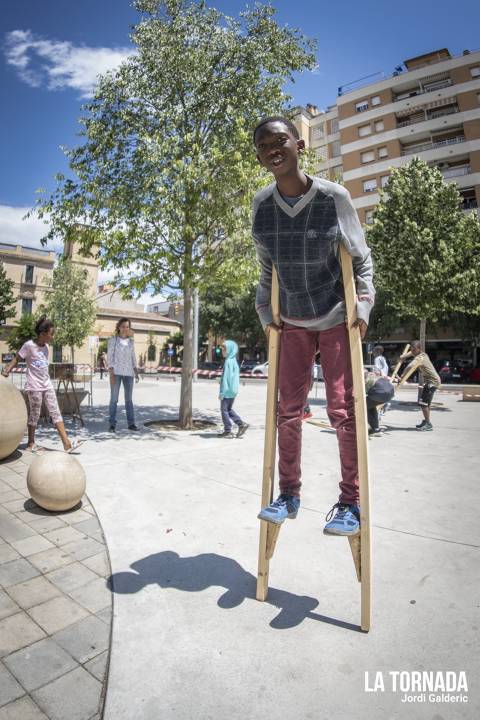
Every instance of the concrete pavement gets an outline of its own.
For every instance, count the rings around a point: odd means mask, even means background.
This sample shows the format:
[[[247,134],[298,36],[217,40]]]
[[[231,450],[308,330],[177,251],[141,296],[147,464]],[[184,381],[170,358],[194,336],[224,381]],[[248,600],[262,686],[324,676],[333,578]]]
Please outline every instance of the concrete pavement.
[[[324,516],[338,496],[338,452],[334,433],[305,424],[302,508],[296,522],[287,522],[281,531],[270,573],[271,588],[268,603],[255,602],[255,593],[265,394],[265,384],[242,386],[235,408],[252,426],[242,440],[219,440],[214,432],[164,433],[145,428],[137,436],[121,430],[115,437],[108,433],[106,409],[108,390],[106,382],[95,381],[95,402],[99,407],[88,416],[86,432],[95,433],[81,455],[87,474],[87,491],[102,524],[111,556],[114,615],[110,671],[105,720],[199,720],[279,718],[283,720],[421,718],[436,720],[476,717],[479,710],[477,602],[480,536],[476,522],[480,405],[460,402],[460,396],[445,394],[435,398],[442,403],[432,414],[434,433],[418,433],[413,429],[420,416],[413,403],[417,393],[406,389],[385,419],[389,434],[371,440],[374,583],[372,631],[366,636],[358,630],[360,593],[346,539],[322,536]],[[468,704],[405,704],[401,692],[365,692],[365,674],[397,670],[466,670],[469,682]],[[174,413],[181,383],[146,378],[133,391],[139,423]],[[194,406],[206,417],[219,419],[216,384],[200,381],[194,388]],[[311,404],[316,416],[325,417],[323,385]],[[119,407],[119,426],[126,421]]]

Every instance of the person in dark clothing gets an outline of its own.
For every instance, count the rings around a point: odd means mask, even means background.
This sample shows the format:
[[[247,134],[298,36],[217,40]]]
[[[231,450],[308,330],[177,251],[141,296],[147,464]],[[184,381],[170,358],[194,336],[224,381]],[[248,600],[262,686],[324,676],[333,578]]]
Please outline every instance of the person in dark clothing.
[[[365,371],[365,382],[367,410],[367,415],[369,426],[369,434],[377,434],[381,432],[379,422],[378,406],[388,403],[394,397],[394,387],[391,381],[377,372],[369,372]]]

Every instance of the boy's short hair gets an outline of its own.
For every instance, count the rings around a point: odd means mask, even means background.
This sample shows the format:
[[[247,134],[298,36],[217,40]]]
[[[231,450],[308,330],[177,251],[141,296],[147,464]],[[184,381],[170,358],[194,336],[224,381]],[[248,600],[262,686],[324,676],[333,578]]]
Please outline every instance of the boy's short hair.
[[[384,349],[385,348],[381,345],[378,345],[374,347],[373,350],[374,353],[378,353],[383,355]]]
[[[260,128],[267,124],[275,122],[280,122],[284,124],[295,138],[295,139],[299,140],[300,136],[297,128],[293,122],[289,119],[285,117],[281,116],[269,116],[261,119],[257,124],[253,131],[253,140],[254,146],[256,141],[256,135]]]
[[[421,348],[421,344],[420,340],[412,340],[410,344],[411,348]]]

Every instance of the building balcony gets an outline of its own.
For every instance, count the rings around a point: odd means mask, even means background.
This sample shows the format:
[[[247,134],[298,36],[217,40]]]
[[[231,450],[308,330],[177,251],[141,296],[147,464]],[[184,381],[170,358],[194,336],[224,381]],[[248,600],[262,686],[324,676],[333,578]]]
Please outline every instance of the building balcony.
[[[466,137],[462,135],[433,142],[428,142],[401,148],[401,154],[402,156],[419,153],[434,149],[462,143],[466,141]]]
[[[422,88],[423,87],[418,87],[411,90],[399,93],[396,97],[393,98],[393,102],[398,102],[405,99],[422,95],[437,91],[444,88],[448,87],[452,85],[451,79],[446,79],[434,83],[433,82],[431,86]]]
[[[430,112],[426,111],[419,113],[397,123],[397,128],[401,128],[449,115],[455,114],[459,112],[458,106],[442,108]]]
[[[444,178],[445,179],[462,176],[468,175],[472,172],[470,165],[464,165],[466,166],[461,166],[444,169],[439,168]]]

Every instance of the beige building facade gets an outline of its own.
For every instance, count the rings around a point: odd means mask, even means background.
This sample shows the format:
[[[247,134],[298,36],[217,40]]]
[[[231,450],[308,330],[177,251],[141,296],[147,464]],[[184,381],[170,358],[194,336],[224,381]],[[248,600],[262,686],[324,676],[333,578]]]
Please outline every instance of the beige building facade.
[[[73,263],[85,269],[89,276],[91,296],[95,298],[97,306],[97,313],[95,325],[92,335],[75,353],[75,363],[95,365],[98,344],[115,334],[116,323],[123,317],[130,318],[134,335],[137,360],[142,355],[145,359],[151,340],[156,347],[156,359],[169,336],[181,331],[182,325],[177,319],[166,317],[157,312],[143,312],[143,306],[132,300],[123,300],[117,290],[110,286],[98,286],[98,263],[94,257],[85,257],[80,254],[77,244],[72,240],[66,240],[64,253]],[[6,339],[10,331],[24,313],[36,313],[43,302],[48,291],[57,257],[55,252],[5,243],[0,243],[0,259],[6,271],[7,277],[14,281],[13,293],[16,298],[16,315],[0,328],[0,365],[10,354]],[[53,355],[50,359],[57,362],[70,360],[70,352],[68,348],[56,348]]]
[[[335,105],[320,113],[313,105],[300,109],[296,121],[300,132],[308,146],[315,149],[319,163],[317,173],[331,179],[340,179],[350,192],[361,221],[368,224],[372,221],[373,211],[380,198],[379,191],[387,183],[390,170],[406,164],[415,156],[440,169],[446,181],[456,183],[461,193],[464,210],[480,208],[480,51],[466,51],[453,58],[446,48],[404,61],[390,77],[382,77],[366,84],[341,88]]]

